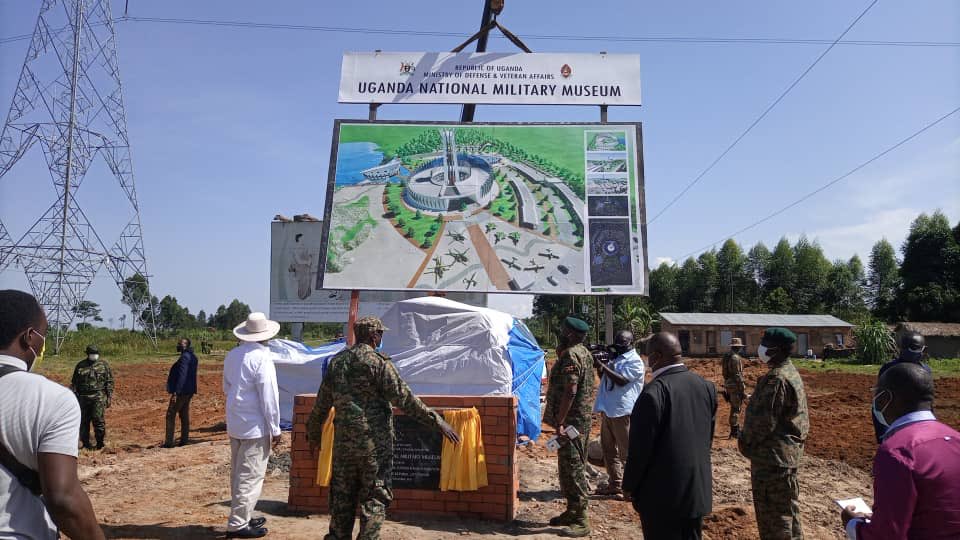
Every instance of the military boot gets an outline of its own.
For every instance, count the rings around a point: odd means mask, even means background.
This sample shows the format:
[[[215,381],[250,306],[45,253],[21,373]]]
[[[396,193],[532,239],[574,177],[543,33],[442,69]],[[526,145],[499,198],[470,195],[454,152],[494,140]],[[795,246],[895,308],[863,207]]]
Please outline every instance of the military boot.
[[[554,526],[569,525],[574,522],[575,516],[573,512],[568,509],[559,515],[552,517],[549,521],[549,525]]]
[[[740,431],[740,427],[736,425],[732,426],[731,427],[729,438],[732,439],[736,439],[739,437]]]
[[[576,538],[590,536],[591,531],[586,513],[584,511],[583,513],[576,515],[573,522],[567,526],[569,527],[559,534],[564,537],[571,537]]]

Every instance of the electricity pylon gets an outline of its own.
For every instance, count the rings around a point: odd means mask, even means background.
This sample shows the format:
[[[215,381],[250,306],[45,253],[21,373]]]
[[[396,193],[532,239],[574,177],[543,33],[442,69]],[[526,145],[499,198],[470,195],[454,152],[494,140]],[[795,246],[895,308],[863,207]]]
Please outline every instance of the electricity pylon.
[[[16,242],[0,221],[0,272],[12,264],[23,269],[50,322],[49,343],[58,353],[75,316],[73,308],[81,302],[101,266],[105,266],[120,289],[122,298],[147,334],[156,342],[156,308],[150,294],[138,202],[135,188],[116,47],[116,38],[109,0],[43,0],[0,140],[0,183],[35,143],[40,145],[58,198]],[[76,195],[94,159],[101,156],[125,195],[130,207],[116,208],[130,216],[116,243],[108,250],[76,201]]]

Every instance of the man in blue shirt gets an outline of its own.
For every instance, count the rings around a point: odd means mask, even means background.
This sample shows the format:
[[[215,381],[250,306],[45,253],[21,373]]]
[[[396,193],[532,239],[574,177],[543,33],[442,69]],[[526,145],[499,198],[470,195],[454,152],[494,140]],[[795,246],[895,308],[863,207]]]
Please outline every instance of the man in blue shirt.
[[[633,347],[634,337],[630,331],[622,330],[616,336],[610,350],[612,358],[604,363],[599,356],[594,356],[594,364],[601,378],[594,411],[601,413],[601,444],[605,465],[609,478],[608,483],[597,490],[595,494],[622,498],[622,487],[623,467],[627,457],[631,415],[634,405],[642,390],[644,378],[644,364],[642,359]]]
[[[191,346],[191,341],[187,338],[181,338],[177,346],[177,350],[180,354],[179,358],[171,367],[167,382],[167,392],[171,395],[166,416],[165,448],[173,448],[174,441],[176,417],[180,416],[181,429],[180,446],[187,444],[189,431],[189,410],[190,402],[197,389],[197,373],[198,361]]]

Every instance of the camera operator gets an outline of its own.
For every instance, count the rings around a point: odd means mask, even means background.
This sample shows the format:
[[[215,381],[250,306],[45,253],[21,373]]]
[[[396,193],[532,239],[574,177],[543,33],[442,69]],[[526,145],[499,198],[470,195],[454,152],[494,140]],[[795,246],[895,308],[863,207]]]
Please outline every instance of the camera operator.
[[[601,444],[605,466],[609,477],[607,484],[598,488],[595,494],[623,499],[621,484],[623,475],[623,468],[627,455],[631,415],[633,407],[643,387],[644,373],[644,362],[634,348],[634,337],[631,331],[621,330],[616,336],[613,344],[605,351],[592,348],[594,364],[601,378],[594,411],[601,413]]]

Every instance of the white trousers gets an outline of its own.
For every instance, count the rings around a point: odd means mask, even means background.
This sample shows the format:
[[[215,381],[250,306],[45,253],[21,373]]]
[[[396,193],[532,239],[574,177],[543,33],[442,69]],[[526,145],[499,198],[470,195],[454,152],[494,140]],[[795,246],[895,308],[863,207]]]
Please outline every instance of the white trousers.
[[[234,531],[244,528],[252,517],[252,513],[260,495],[271,450],[271,440],[269,436],[257,439],[240,439],[230,438],[231,448],[231,509],[227,527],[228,531]]]

